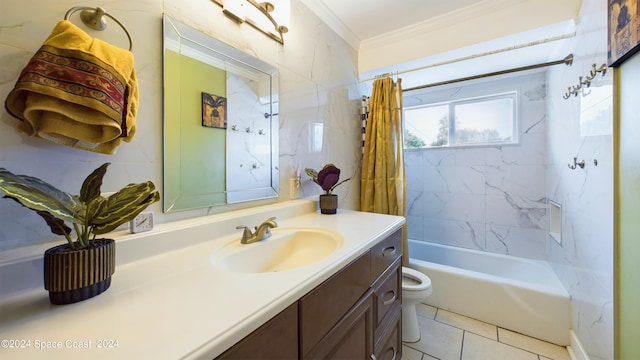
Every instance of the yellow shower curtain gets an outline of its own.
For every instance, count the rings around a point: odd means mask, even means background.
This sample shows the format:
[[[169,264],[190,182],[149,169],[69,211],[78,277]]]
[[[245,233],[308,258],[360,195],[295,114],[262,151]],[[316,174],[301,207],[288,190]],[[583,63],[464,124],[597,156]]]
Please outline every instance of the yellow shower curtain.
[[[390,78],[374,80],[370,104],[369,116],[366,127],[365,133],[361,187],[361,211],[395,215],[406,217],[406,178],[405,171],[402,134],[402,99],[401,78],[395,82]],[[403,235],[403,266],[408,266],[409,258],[407,248],[407,229],[405,224],[402,229]]]

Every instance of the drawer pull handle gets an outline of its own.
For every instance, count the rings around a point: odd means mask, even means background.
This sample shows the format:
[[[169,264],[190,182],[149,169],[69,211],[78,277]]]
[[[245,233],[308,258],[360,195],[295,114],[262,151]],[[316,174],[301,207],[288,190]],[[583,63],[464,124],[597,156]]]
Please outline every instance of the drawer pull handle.
[[[393,355],[391,359],[391,360],[395,360],[396,358],[397,353],[396,350],[395,346],[390,349],[393,351]]]
[[[390,290],[383,295],[383,302],[383,306],[388,306],[393,303],[396,299],[396,291],[394,290]],[[384,300],[385,298],[389,298],[386,300]],[[390,294],[390,298],[387,297],[389,297]]]
[[[394,346],[389,349],[392,351],[392,356],[391,360],[395,360],[396,358],[397,353],[395,347],[396,346]],[[370,359],[373,360],[377,360],[377,356],[376,358],[375,354],[371,354]]]
[[[382,250],[382,256],[390,256],[395,255],[396,251],[396,247],[394,246],[389,246],[391,247],[387,247]]]

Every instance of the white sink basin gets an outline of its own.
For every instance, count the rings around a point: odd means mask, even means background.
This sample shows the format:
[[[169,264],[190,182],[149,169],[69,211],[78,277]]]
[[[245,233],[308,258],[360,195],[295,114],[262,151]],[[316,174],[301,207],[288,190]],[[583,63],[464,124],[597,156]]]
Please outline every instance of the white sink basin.
[[[293,269],[312,264],[325,258],[341,247],[344,241],[342,235],[334,231],[320,228],[298,228],[289,227],[271,229],[272,236],[264,240],[249,244],[240,244],[240,233],[237,240],[225,246],[214,253],[211,259],[214,265],[226,271],[246,273],[256,273],[275,272]]]

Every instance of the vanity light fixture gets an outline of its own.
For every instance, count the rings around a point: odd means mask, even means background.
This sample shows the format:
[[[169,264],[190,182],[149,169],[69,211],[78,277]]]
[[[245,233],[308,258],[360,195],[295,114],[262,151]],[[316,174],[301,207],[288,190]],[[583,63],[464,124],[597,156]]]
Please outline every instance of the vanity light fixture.
[[[225,15],[239,23],[246,23],[283,45],[284,43],[283,34],[288,32],[290,21],[290,0],[272,0],[261,2],[254,0],[211,0],[221,6]]]

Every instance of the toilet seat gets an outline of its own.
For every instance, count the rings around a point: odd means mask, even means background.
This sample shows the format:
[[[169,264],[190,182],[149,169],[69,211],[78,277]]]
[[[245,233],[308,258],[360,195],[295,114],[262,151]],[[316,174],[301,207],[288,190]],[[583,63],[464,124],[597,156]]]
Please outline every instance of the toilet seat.
[[[416,270],[406,267],[402,267],[402,275],[403,279],[402,284],[402,291],[422,291],[431,288],[431,281],[429,277],[422,273]],[[406,278],[413,281],[404,281],[405,277]]]

